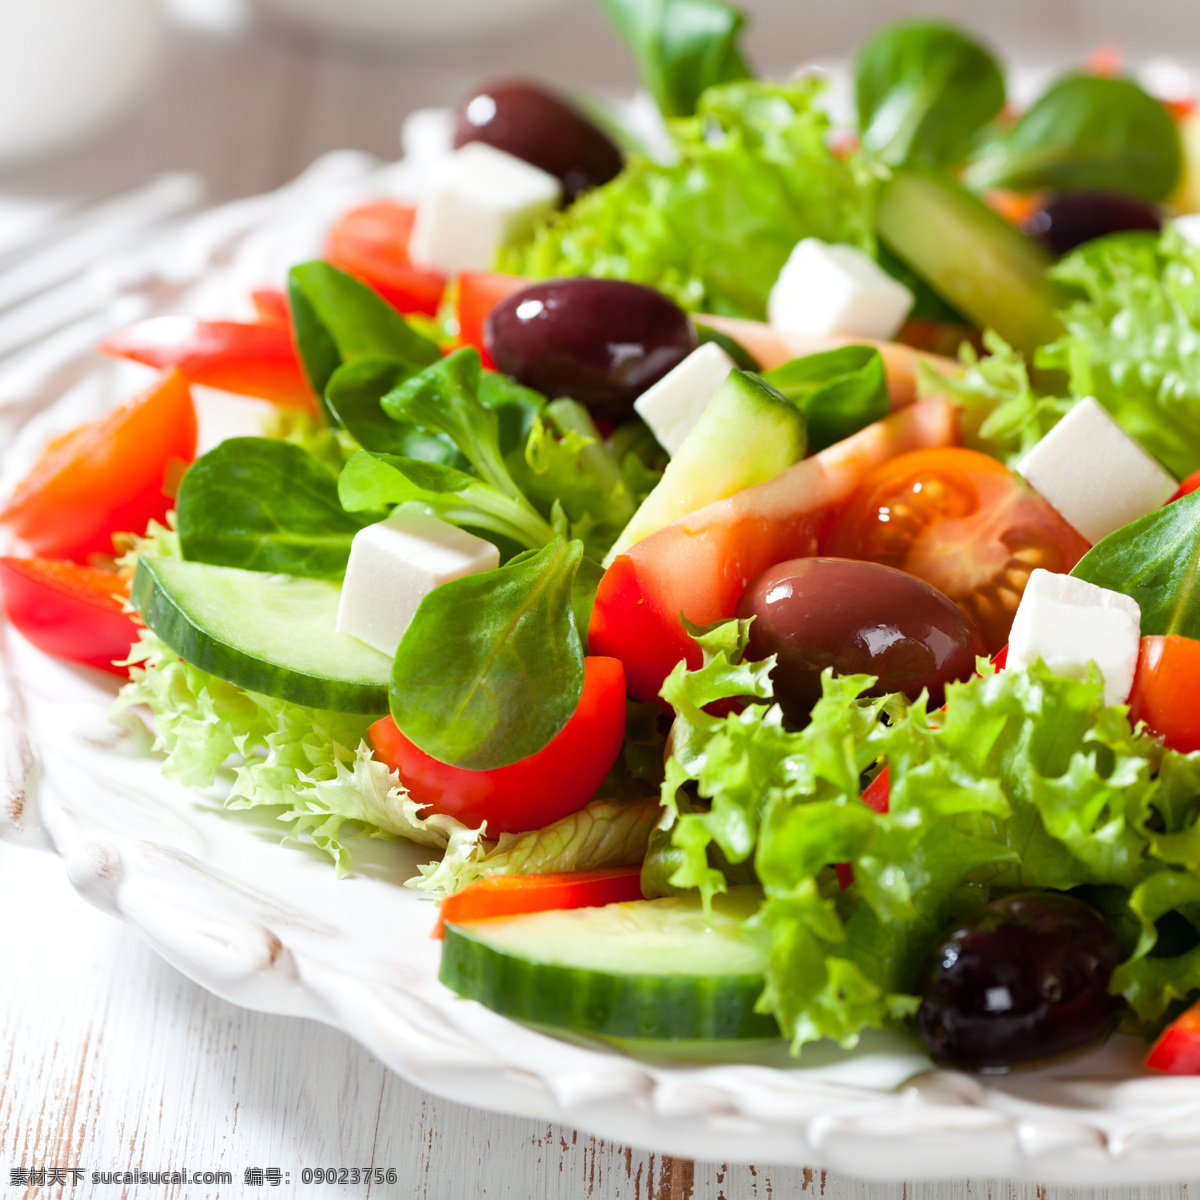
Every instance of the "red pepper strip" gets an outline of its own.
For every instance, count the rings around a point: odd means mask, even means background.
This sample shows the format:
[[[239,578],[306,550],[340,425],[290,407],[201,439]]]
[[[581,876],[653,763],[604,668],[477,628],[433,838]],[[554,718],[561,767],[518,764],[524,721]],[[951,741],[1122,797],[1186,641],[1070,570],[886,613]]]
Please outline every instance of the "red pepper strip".
[[[128,599],[129,582],[112,572],[60,560],[4,558],[0,558],[0,587],[8,620],[25,638],[44,652],[122,676],[128,673],[126,668],[113,666],[114,661],[127,658],[139,629],[132,616],[124,611],[123,602]]]
[[[1200,1075],[1200,1002],[1187,1010],[1167,1027],[1155,1042],[1145,1060],[1146,1067],[1152,1070],[1179,1075]]]
[[[537,875],[510,875],[485,878],[444,899],[433,937],[442,938],[444,922],[456,924],[490,918],[543,911],[584,908],[642,899],[639,865],[574,872],[566,872]]]
[[[101,343],[101,352],[114,357],[124,357],[156,367],[179,369],[187,381],[261,399],[284,406],[315,410],[317,401],[302,370],[288,328],[274,325],[202,320],[187,316],[164,316],[141,321]]]

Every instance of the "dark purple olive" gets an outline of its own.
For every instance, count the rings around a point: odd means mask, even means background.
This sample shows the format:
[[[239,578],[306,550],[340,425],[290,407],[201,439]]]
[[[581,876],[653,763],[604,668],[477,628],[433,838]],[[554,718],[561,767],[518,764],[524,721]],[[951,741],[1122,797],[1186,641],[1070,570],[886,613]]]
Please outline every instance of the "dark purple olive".
[[[620,421],[633,415],[633,401],[693,351],[697,343],[694,330],[684,311],[656,290],[633,283],[580,276],[537,283],[504,299],[487,317],[484,328],[485,346],[499,369],[551,398],[568,396],[585,405],[595,417]]]
[[[837,675],[870,674],[879,677],[873,695],[901,692],[915,699],[923,688],[929,690],[931,707],[942,705],[945,683],[969,678],[975,671],[976,657],[986,650],[970,618],[945,595],[926,582],[897,569],[870,562],[818,557],[791,560],[777,565],[752,580],[741,600],[738,617],[753,617],[746,656],[753,661],[778,655],[771,677],[775,698],[789,719],[802,723],[821,694],[821,672],[829,666]]]
[[[1112,974],[1122,955],[1116,934],[1095,910],[1067,894],[1050,892],[1013,895],[987,904],[945,938],[935,950],[916,1024],[920,1037],[938,1064],[991,1073],[1034,1064],[1085,1050],[1108,1036],[1123,1001],[1108,992]]]
[[[1125,193],[1106,191],[1073,191],[1057,193],[1050,201],[1028,218],[1024,225],[1025,232],[1042,243],[1057,257],[1085,243],[1108,234],[1135,230],[1160,231],[1161,220],[1156,209],[1145,201]]]
[[[474,141],[484,142],[544,170],[562,181],[565,201],[569,204],[579,193],[612,180],[622,169],[622,154],[609,137],[585,115],[561,97],[529,81],[518,79],[499,79],[486,82],[462,99],[456,109],[455,148]]]

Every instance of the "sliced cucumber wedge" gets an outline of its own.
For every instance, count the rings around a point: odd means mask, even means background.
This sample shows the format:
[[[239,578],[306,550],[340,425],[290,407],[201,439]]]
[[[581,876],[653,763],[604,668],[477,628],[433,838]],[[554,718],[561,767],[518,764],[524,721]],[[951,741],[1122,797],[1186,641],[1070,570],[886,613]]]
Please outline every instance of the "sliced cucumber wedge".
[[[139,561],[131,592],[132,602],[149,628],[184,660],[216,676],[261,694],[323,710],[382,715],[388,712],[388,684],[392,660],[354,638],[335,630],[341,587],[331,582],[146,556]]]
[[[779,1037],[778,1027],[773,1017],[753,1011],[764,984],[765,954],[744,935],[744,921],[761,904],[761,890],[743,886],[715,898],[712,919],[707,923],[696,895],[612,904],[604,907],[544,912],[446,926],[440,978],[451,989],[513,1019],[543,1026],[614,1038],[677,1041]]]

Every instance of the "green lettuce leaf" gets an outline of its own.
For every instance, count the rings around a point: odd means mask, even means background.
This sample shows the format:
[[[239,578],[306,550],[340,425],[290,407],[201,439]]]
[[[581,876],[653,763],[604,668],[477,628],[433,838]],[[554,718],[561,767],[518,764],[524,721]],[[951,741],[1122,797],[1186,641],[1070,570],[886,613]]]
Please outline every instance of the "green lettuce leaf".
[[[1067,371],[1074,396],[1093,395],[1131,435],[1180,479],[1200,467],[1200,252],[1176,233],[1168,230],[1160,239],[1148,234],[1114,236],[1086,244],[1066,257],[1051,270],[1051,276],[1071,297],[1059,313],[1066,335],[1039,353],[1037,365]]]
[[[830,122],[815,102],[822,84],[810,77],[785,84],[738,82],[709,89],[700,99],[696,117],[671,124],[680,159],[669,166],[634,157],[615,180],[589,193],[541,228],[530,244],[503,252],[501,269],[540,278],[583,273],[650,284],[672,296],[686,309],[764,319],[768,293],[796,242],[807,235],[873,250],[873,177],[858,156],[839,158],[825,144]]]

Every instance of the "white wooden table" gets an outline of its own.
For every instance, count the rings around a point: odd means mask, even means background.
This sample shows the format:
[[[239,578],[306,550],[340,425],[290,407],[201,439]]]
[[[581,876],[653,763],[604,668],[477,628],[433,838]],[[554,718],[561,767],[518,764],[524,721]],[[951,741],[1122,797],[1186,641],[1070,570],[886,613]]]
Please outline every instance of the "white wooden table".
[[[969,1184],[869,1184],[800,1169],[681,1161],[605,1142],[572,1130],[474,1110],[439,1100],[393,1076],[345,1035],[315,1024],[244,1011],[211,996],[168,967],[131,932],[87,906],[71,889],[57,859],[0,846],[0,1192],[19,1196],[13,1168],[83,1167],[83,1183],[41,1191],[78,1196],[265,1194],[244,1182],[246,1169],[280,1170],[279,1194],[375,1193],[436,1200],[593,1197],[597,1200],[735,1200],[789,1196],[907,1200],[955,1196],[1063,1200],[1074,1191],[985,1181]],[[170,67],[149,104],[117,129],[49,162],[0,173],[0,197],[53,194],[84,198],[128,187],[163,169],[187,168],[206,175],[216,200],[280,185],[323,151],[347,145],[394,157],[402,113],[417,105],[449,102],[481,72],[523,71],[574,85],[628,88],[634,79],[625,56],[586,0],[577,4],[533,33],[429,53],[354,52],[251,27],[206,28],[180,23]],[[1169,24],[1200,41],[1200,18],[1192,0],[1156,0],[1154,23],[1122,0],[1048,4],[1040,0],[1011,0],[1007,5],[941,4],[1006,46],[1055,57],[1117,35],[1136,51]],[[913,8],[901,0],[820,4],[812,0],[749,0],[758,24],[750,46],[764,66],[782,69],[809,56],[843,53],[878,20]],[[171,1188],[91,1185],[91,1172],[164,1169],[231,1173],[233,1184]],[[300,1183],[304,1167],[395,1167],[397,1184],[335,1188]],[[1110,1193],[1163,1199],[1188,1196],[1184,1185]],[[193,13],[210,0],[186,0]]]

